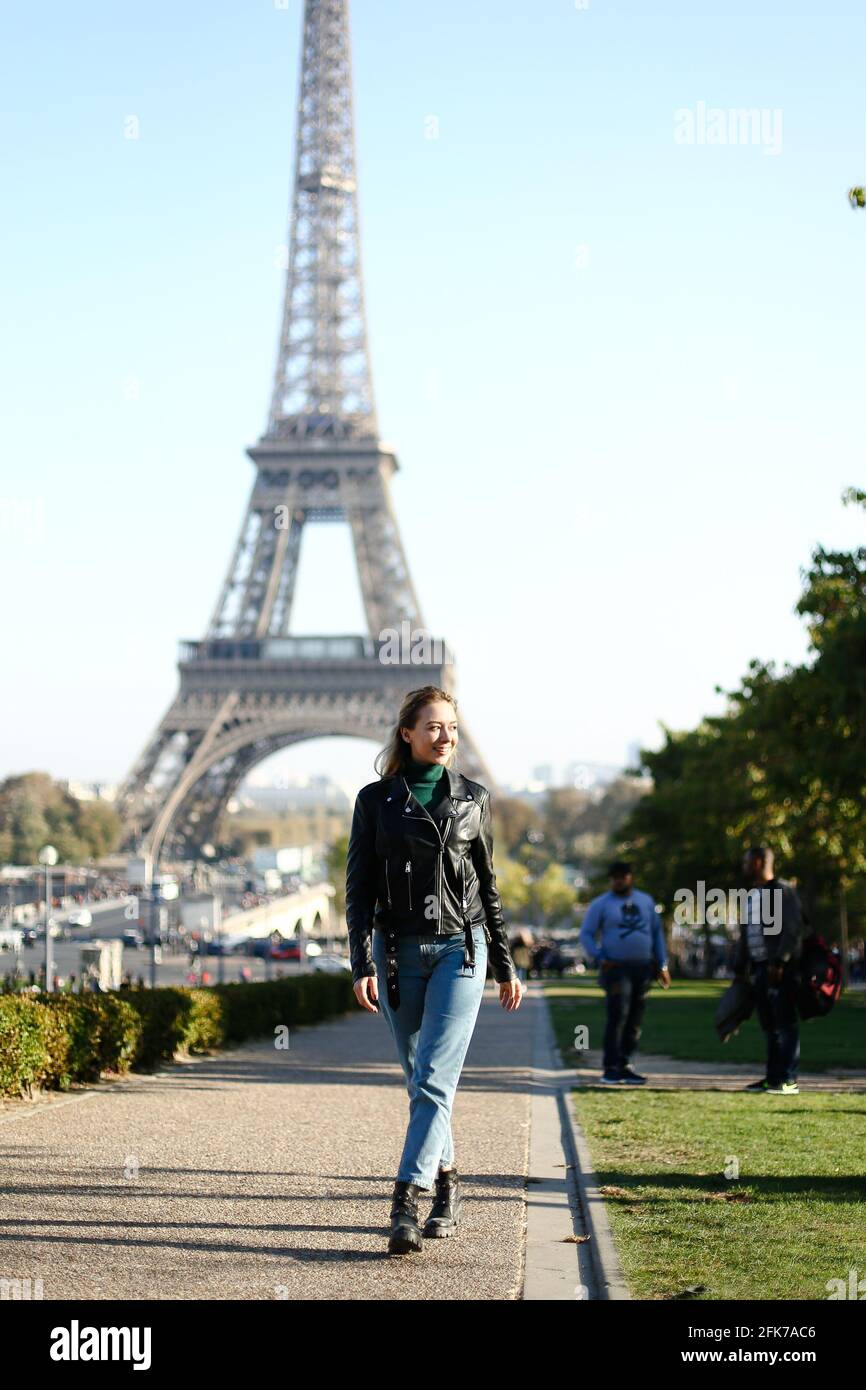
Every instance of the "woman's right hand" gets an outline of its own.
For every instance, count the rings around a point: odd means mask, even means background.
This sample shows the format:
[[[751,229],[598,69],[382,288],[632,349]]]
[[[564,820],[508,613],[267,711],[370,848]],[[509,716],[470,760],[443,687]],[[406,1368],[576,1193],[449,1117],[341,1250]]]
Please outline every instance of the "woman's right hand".
[[[371,1012],[378,1012],[378,982],[376,976],[365,976],[354,983],[353,987],[356,998],[362,1007]]]

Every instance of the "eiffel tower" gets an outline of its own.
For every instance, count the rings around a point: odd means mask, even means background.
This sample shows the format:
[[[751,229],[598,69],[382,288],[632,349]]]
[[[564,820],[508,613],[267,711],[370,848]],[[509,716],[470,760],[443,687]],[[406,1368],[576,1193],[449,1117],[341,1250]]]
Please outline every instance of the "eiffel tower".
[[[256,764],[288,745],[327,735],[362,736],[386,742],[404,693],[427,684],[454,690],[454,658],[448,646],[425,629],[391,502],[390,481],[398,467],[394,453],[380,442],[369,365],[360,253],[348,0],[305,0],[289,259],[275,376],[266,433],[247,453],[256,467],[250,498],[227,574],[204,640],[181,643],[178,693],[117,795],[126,846],[156,856],[194,857],[216,840],[219,819],[242,780]],[[310,523],[339,523],[350,526],[367,626],[366,635],[291,636],[289,626],[303,528]],[[461,771],[495,787],[461,715],[458,757]]]

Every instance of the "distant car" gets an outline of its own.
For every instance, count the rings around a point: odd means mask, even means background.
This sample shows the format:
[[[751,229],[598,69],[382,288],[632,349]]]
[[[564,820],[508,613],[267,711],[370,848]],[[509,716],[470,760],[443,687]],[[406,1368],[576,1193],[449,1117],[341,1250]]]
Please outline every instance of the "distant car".
[[[335,955],[323,954],[310,958],[310,966],[315,971],[322,971],[328,973],[351,973],[351,967],[347,959]]]
[[[135,928],[129,928],[124,930],[122,936],[123,944],[130,948],[139,949],[145,945],[143,932]]]
[[[286,939],[278,943],[270,943],[269,955],[271,959],[301,962],[301,949],[299,941]]]
[[[52,939],[63,938],[63,928],[57,924],[55,920],[51,919],[49,930]],[[32,929],[34,940],[44,940],[45,936],[45,924],[41,924]]]
[[[93,921],[91,912],[88,909],[84,908],[72,912],[68,916],[67,921],[67,925],[71,927],[91,927]]]
[[[269,937],[250,937],[237,944],[233,949],[249,956],[285,960],[294,960],[301,961],[300,944],[297,939],[284,939],[277,943],[273,943]]]

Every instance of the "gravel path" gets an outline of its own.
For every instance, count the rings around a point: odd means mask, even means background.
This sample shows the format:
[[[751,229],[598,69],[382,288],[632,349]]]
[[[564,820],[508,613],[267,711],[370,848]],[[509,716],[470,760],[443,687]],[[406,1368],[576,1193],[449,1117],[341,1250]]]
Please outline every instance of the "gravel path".
[[[514,1014],[503,1010],[489,981],[454,1106],[455,1159],[464,1180],[464,1220],[456,1239],[424,1241],[423,1253],[399,1258],[386,1255],[390,1198],[407,1122],[408,1098],[384,1018],[357,1010],[328,1024],[292,1030],[290,1050],[278,1052],[269,1040],[166,1066],[156,1075],[124,1078],[70,1094],[0,1104],[0,1278],[41,1280],[46,1299],[519,1299],[522,1291],[534,1012],[544,1001],[526,999]]]

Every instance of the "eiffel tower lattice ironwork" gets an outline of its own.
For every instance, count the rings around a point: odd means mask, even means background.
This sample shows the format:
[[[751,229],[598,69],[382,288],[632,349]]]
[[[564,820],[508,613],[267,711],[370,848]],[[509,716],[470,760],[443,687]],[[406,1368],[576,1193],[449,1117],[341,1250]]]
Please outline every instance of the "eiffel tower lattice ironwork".
[[[325,735],[367,736],[385,743],[404,693],[426,684],[454,689],[454,660],[446,644],[435,642],[421,662],[407,660],[425,630],[390,499],[390,480],[398,466],[394,454],[379,439],[368,355],[360,253],[348,0],[305,0],[288,268],[276,371],[266,433],[247,453],[257,468],[250,499],[225,581],[204,640],[181,643],[179,692],[117,795],[128,848],[191,856],[216,839],[219,819],[246,774],[260,761],[290,744]],[[350,526],[368,631],[363,636],[292,636],[289,625],[303,527],[316,522],[341,522]],[[458,760],[465,773],[494,786],[461,714]],[[400,634],[402,657],[393,661],[393,633]]]

